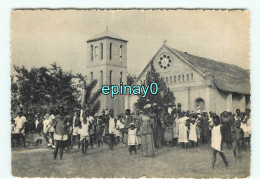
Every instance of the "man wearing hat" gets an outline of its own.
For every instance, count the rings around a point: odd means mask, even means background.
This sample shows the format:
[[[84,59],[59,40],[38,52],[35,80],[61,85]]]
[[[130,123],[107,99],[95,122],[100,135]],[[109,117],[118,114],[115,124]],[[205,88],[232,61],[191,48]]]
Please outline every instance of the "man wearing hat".
[[[73,118],[72,125],[72,140],[71,149],[72,149],[75,142],[76,138],[78,139],[78,149],[80,149],[80,136],[79,129],[81,125],[80,114],[80,109],[78,109],[80,108],[76,109],[75,114]]]
[[[20,107],[18,111],[18,115],[14,120],[14,135],[17,141],[18,146],[20,143],[20,138],[22,138],[23,144],[25,148],[25,123],[27,122],[25,116],[23,116],[23,113],[21,108]]]

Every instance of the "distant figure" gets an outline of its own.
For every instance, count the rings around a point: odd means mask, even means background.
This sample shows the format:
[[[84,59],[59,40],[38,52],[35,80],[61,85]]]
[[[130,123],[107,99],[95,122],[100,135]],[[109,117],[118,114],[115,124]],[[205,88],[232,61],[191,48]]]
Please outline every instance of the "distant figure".
[[[22,138],[23,144],[25,148],[25,123],[27,122],[25,116],[23,116],[22,108],[18,110],[18,115],[14,120],[14,135],[17,141],[17,144],[20,145],[20,138]]]
[[[114,118],[114,113],[113,109],[110,109],[109,112],[109,114],[107,118],[106,119],[105,124],[106,122],[105,133],[108,138],[108,142],[109,148],[111,150],[113,150],[113,147],[115,138],[116,126],[116,122]]]
[[[199,105],[197,105],[197,109],[196,112],[197,114],[201,114],[201,109]]]
[[[191,121],[190,125],[189,134],[189,140],[191,141],[192,145],[193,148],[194,146],[194,144],[197,143],[197,131],[196,130],[197,124],[195,120],[195,119],[194,117]]]
[[[87,106],[85,113],[86,117],[85,115],[87,122],[88,120],[88,126],[89,124],[88,128],[89,132],[89,141],[91,148],[93,148],[94,142],[94,137],[95,139],[94,134],[94,117],[90,115],[90,110]]]
[[[163,120],[164,125],[163,126],[164,129],[163,134],[163,139],[164,145],[166,145],[171,142],[173,141],[173,115],[168,113],[167,110],[167,108],[165,108]]]
[[[180,113],[175,114],[177,113],[173,114],[175,115],[175,119],[173,123],[173,144],[174,146],[177,145],[178,141],[179,133],[179,123]]]
[[[79,129],[81,125],[80,114],[80,109],[77,109],[75,113],[75,116],[73,117],[72,126],[72,138],[71,149],[72,149],[75,142],[76,138],[78,139],[78,149],[80,149],[80,138]]]
[[[202,139],[202,143],[208,143],[210,139],[210,135],[209,124],[209,120],[207,112],[203,112],[202,114],[201,121],[202,137],[201,135]]]
[[[85,155],[88,147],[88,144],[90,140],[89,130],[90,122],[87,118],[88,117],[84,117],[82,123],[81,122],[80,138],[81,146],[83,155],[84,153]]]
[[[53,122],[55,118],[54,114],[54,110],[51,108],[49,111],[49,120],[48,118],[49,122],[49,127],[47,131],[47,135],[50,134],[51,138],[51,142],[52,148],[55,148],[54,141],[54,134],[55,130],[53,124]]]
[[[236,109],[236,115],[234,116],[235,120],[235,121],[240,120],[241,121],[240,113],[240,109]]]
[[[131,111],[130,109],[126,109],[125,112],[124,127],[125,131],[124,129],[124,142],[127,146],[128,141],[127,143],[128,137],[128,128],[130,124],[130,123],[134,122],[133,119],[133,117],[131,115]]]
[[[63,151],[65,147],[66,143],[66,142],[68,139],[68,132],[67,128],[70,126],[67,126],[67,119],[64,112],[64,108],[65,107],[61,106],[59,108],[59,113],[55,119],[53,125],[55,129],[54,138],[55,142],[54,159],[56,160],[58,152],[59,150],[60,154],[60,159],[62,159],[63,155]]]
[[[144,111],[144,115],[143,113],[141,120],[142,118],[140,130],[141,134],[141,140],[142,156],[151,157],[155,156],[154,155],[154,146],[153,129],[152,131],[153,125],[153,118],[150,117],[150,112],[151,109],[149,105],[146,105]]]
[[[244,135],[243,139],[242,140],[242,145],[244,150],[245,150],[247,149],[246,144],[246,143],[250,144],[249,139],[249,132],[247,124],[247,120],[245,119],[245,115],[244,113],[240,113],[241,123],[241,128],[243,129]]]
[[[141,120],[141,114],[139,109],[136,110],[136,115],[134,117],[134,122],[137,127],[137,132],[138,146],[140,149],[141,145],[141,134],[140,130],[141,122],[142,118]]]
[[[98,138],[96,138],[98,146],[102,145],[103,147],[102,135],[103,137],[103,131],[104,129],[102,119],[101,120],[99,116],[97,119],[96,133],[96,137]]]
[[[242,145],[242,140],[244,136],[244,134],[243,129],[239,126],[241,126],[241,124],[239,120],[238,120],[236,121],[235,122],[235,126],[233,130],[234,138],[233,152],[234,156],[236,159],[237,161],[237,156],[236,151],[238,150],[239,155],[240,154]]]
[[[229,113],[226,111],[224,111],[221,115],[221,119],[223,131],[223,143],[224,141],[227,145],[228,149],[230,149],[232,145],[231,129],[231,116],[227,114]]]
[[[188,133],[188,129],[186,125],[186,121],[190,118],[187,117],[187,114],[184,115],[184,116],[179,119],[179,135],[178,142],[182,144],[183,148],[186,148],[187,149],[188,138],[187,131]]]

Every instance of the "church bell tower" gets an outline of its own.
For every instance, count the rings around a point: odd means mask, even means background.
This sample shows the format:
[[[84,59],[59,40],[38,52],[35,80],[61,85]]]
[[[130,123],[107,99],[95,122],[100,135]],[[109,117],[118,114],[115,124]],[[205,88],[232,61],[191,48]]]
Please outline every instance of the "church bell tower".
[[[87,42],[87,49],[88,53],[87,60],[87,82],[88,84],[92,81],[96,79],[98,81],[96,86],[93,91],[95,91],[102,88],[103,85],[116,85],[120,86],[121,82],[126,85],[127,81],[127,43],[128,41],[106,29],[106,31],[102,32],[91,38]],[[100,98],[101,104],[100,110],[114,108],[114,114],[116,115],[124,113],[125,107],[125,95],[116,95],[111,99],[111,95],[107,95],[101,94]]]

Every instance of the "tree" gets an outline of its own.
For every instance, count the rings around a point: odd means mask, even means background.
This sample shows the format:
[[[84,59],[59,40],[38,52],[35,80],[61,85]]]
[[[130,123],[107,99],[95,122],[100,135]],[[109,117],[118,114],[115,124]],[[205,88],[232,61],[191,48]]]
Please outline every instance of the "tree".
[[[50,108],[57,110],[59,106],[63,106],[69,114],[72,114],[75,106],[79,106],[80,104],[75,95],[72,94],[78,93],[77,89],[72,87],[72,82],[73,74],[70,72],[65,72],[55,63],[49,68],[44,67],[27,69],[23,65],[22,67],[14,66],[14,69],[16,74],[12,76],[11,80],[11,109],[12,117],[17,111],[20,105],[22,106],[26,115],[34,114],[40,113],[41,115],[45,115],[47,109]],[[89,97],[95,83],[93,83],[88,89],[88,96],[86,96],[88,102],[95,104],[95,108],[98,108],[98,104],[94,103],[95,100]]]
[[[163,78],[161,78],[159,73],[157,72],[156,71],[152,61],[151,65],[151,69],[147,72],[146,77],[146,86],[150,86],[150,84],[154,82],[157,83],[158,87],[158,93],[154,95],[148,92],[145,98],[141,97],[143,95],[140,95],[135,105],[139,109],[143,109],[143,108],[146,104],[151,103],[149,104],[157,103],[157,105],[162,106],[169,103],[175,104],[175,98],[173,92],[169,90],[164,81]]]
[[[93,115],[98,112],[99,108],[100,110],[100,106],[101,104],[99,99],[98,101],[98,99],[101,94],[101,90],[97,90],[92,96],[91,94],[92,90],[93,90],[97,83],[97,80],[93,80],[90,84],[87,84],[85,79],[84,78],[81,74],[77,74],[77,79],[78,77],[83,84],[83,87],[84,91],[82,105],[81,103],[83,111],[87,110],[86,109],[87,106],[90,110],[91,115]]]

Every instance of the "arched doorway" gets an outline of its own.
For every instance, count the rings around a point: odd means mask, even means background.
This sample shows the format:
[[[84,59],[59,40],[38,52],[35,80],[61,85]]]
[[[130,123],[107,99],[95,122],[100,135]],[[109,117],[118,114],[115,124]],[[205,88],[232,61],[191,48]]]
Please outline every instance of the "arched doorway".
[[[205,109],[205,102],[202,98],[198,97],[200,98],[196,98],[194,104],[194,111],[197,112],[197,108],[199,107],[200,108],[200,112],[203,112]]]

